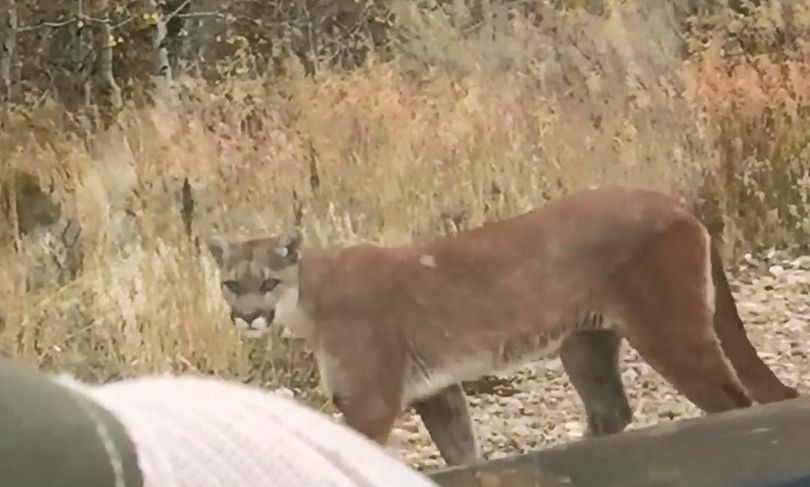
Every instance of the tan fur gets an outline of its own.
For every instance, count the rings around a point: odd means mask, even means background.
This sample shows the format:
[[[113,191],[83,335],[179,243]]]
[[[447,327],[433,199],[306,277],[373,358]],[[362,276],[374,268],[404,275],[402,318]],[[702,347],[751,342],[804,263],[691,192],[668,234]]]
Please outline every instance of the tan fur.
[[[358,245],[332,250],[299,252],[297,234],[237,243],[213,241],[210,247],[222,270],[223,280],[238,280],[252,295],[237,296],[225,289],[224,294],[236,316],[270,312],[284,295],[288,297],[277,320],[297,330],[314,348],[323,380],[348,424],[384,444],[396,416],[410,404],[442,397],[442,401],[424,407],[426,413],[462,418],[443,442],[456,444],[453,456],[460,462],[472,461],[477,454],[463,398],[457,383],[555,354],[571,335],[607,329],[625,338],[658,372],[707,413],[751,405],[751,399],[766,402],[795,397],[797,391],[782,384],[759,358],[745,334],[717,254],[703,225],[673,198],[647,190],[613,187],[581,192],[553,201],[536,211],[457,234],[390,247]],[[274,293],[256,293],[261,279],[270,276],[281,281]],[[616,428],[621,430],[630,416],[622,411]],[[614,386],[625,402],[620,382]]]

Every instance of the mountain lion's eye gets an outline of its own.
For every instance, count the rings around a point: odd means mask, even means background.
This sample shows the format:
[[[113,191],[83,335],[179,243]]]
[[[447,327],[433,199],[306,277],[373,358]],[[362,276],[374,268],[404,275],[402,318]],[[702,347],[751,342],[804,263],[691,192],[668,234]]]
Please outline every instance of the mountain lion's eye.
[[[271,292],[279,283],[281,281],[277,280],[279,279],[269,278],[262,283],[261,287],[261,291],[265,293]]]
[[[233,280],[222,281],[222,285],[226,288],[231,292],[235,294],[239,294],[239,284],[237,281]]]

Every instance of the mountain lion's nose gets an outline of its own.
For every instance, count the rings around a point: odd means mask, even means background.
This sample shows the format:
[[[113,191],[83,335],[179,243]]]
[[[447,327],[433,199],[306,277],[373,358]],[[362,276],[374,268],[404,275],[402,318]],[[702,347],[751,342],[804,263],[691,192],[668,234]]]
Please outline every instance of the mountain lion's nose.
[[[232,320],[240,319],[249,324],[254,320],[260,316],[260,313],[257,311],[249,313],[244,313],[232,312],[231,315]]]
[[[264,314],[260,311],[256,311],[248,313],[240,313],[232,312],[231,315],[232,320],[240,319],[249,325],[247,326],[262,328],[260,327],[268,325],[273,322],[275,315],[275,310],[270,310]],[[258,319],[263,318],[264,324],[259,324]]]

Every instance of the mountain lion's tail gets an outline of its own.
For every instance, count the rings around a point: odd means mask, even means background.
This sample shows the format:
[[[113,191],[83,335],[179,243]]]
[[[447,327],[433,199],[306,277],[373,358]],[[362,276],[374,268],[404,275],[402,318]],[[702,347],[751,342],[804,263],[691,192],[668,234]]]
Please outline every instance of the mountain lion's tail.
[[[738,377],[752,399],[761,404],[793,398],[799,396],[796,390],[783,384],[760,358],[748,338],[736,307],[732,293],[721,262],[719,253],[716,247],[712,242],[711,246],[711,257],[712,277],[715,288],[715,305],[714,328],[720,340],[723,351],[735,369]]]

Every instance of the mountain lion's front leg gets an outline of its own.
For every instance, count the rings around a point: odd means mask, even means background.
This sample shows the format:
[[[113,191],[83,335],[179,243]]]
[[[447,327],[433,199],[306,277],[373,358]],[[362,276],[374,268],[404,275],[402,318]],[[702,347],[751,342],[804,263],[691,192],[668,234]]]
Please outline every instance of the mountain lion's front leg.
[[[389,435],[397,417],[403,410],[403,391],[402,387],[404,374],[403,361],[396,361],[396,356],[383,347],[363,347],[368,350],[362,360],[356,360],[356,355],[342,352],[354,349],[347,343],[355,337],[349,334],[344,334],[333,339],[329,346],[316,348],[315,354],[323,387],[326,393],[330,395],[334,404],[342,414],[344,423],[382,446],[387,445]]]
[[[582,400],[587,414],[588,433],[597,436],[606,435],[621,432],[631,421],[632,413],[625,394],[618,366],[618,357],[621,341],[621,337],[611,330],[582,330],[574,333],[564,340],[560,353],[562,362],[571,382]]]
[[[446,387],[432,396],[415,402],[414,406],[417,412],[421,417],[434,442],[448,465],[467,465],[475,463],[482,458],[472,424],[465,395],[459,383]]]

